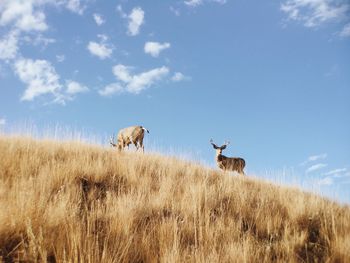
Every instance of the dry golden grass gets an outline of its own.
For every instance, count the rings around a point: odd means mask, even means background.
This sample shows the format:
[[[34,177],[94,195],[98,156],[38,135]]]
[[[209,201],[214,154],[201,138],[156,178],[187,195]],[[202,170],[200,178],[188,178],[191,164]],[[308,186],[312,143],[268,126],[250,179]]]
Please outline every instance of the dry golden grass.
[[[44,141],[36,141],[31,139],[0,136],[0,261],[48,262],[272,262],[350,262],[350,208],[298,190],[240,177],[236,177],[173,158],[153,154],[117,153],[111,149],[76,143]]]

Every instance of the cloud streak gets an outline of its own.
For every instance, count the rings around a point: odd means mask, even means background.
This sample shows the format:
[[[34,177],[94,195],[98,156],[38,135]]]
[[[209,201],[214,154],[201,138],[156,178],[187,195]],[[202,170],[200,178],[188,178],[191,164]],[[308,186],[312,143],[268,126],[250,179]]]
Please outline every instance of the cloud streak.
[[[139,94],[144,90],[154,85],[165,77],[169,73],[169,69],[164,66],[157,68],[152,69],[138,74],[131,73],[132,67],[127,66],[120,64],[113,67],[113,73],[119,82],[110,84],[103,89],[99,91],[99,94],[103,96],[109,96],[115,94],[119,94],[125,92],[133,94]]]
[[[321,160],[326,159],[328,155],[326,154],[328,153],[321,153],[323,154],[313,155],[308,157],[306,161],[303,162],[299,165],[305,165],[310,163],[313,162]]]
[[[308,168],[307,168],[305,172],[308,173],[310,173],[321,169],[328,166],[326,165],[328,164],[323,163],[320,163],[313,165]]]
[[[192,7],[196,7],[201,5],[205,3],[203,2],[211,2],[221,4],[221,5],[226,4],[227,0],[185,0],[184,3],[187,6]]]

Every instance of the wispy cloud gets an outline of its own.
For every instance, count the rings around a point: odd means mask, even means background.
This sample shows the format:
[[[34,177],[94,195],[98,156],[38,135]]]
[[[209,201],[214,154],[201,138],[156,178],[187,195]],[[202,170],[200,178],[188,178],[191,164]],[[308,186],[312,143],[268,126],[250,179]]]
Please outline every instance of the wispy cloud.
[[[350,23],[349,23],[345,25],[342,30],[339,34],[341,37],[350,37]]]
[[[323,154],[313,155],[310,156],[303,162],[299,164],[302,166],[309,164],[309,163],[321,160],[326,159],[328,155],[326,154],[328,153],[321,153]]]
[[[8,61],[13,59],[17,56],[18,48],[18,35],[17,31],[11,31],[1,39],[0,40],[0,60],[3,60]]]
[[[113,50],[112,46],[106,43],[106,42],[108,38],[106,35],[99,35],[100,41],[100,43],[90,41],[87,47],[87,48],[91,54],[96,56],[103,60],[104,59],[111,57]]]
[[[194,7],[201,5],[203,2],[202,0],[186,0],[188,1],[184,1],[185,5],[189,6]]]
[[[141,7],[134,7],[128,17],[129,22],[128,23],[128,34],[131,36],[135,36],[139,34],[140,28],[144,21],[145,12],[143,11]]]
[[[328,166],[326,165],[328,164],[323,163],[320,163],[313,165],[308,168],[307,168],[305,172],[308,173],[310,173],[321,169]]]
[[[350,181],[348,180],[350,177],[350,173],[347,168],[338,168],[329,171],[323,174],[324,178],[321,179],[316,182],[320,185],[332,185],[337,183],[346,184],[350,183]]]
[[[337,168],[339,169],[334,169],[323,174],[325,176],[327,176],[335,178],[345,178],[350,177],[350,173],[348,169],[346,168]]]
[[[166,49],[170,48],[170,43],[166,42],[162,44],[158,42],[146,42],[144,48],[144,52],[147,54],[149,54],[154,57],[158,57],[161,51],[165,50]]]
[[[192,79],[191,78],[187,76],[186,77],[183,73],[179,72],[175,72],[171,78],[172,81],[177,82],[188,80]]]
[[[102,15],[95,13],[94,12],[93,17],[97,25],[100,26],[105,23],[105,20],[102,16]]]
[[[190,7],[196,7],[203,4],[204,2],[208,2],[217,3],[222,5],[228,2],[226,1],[228,0],[185,0],[184,3],[186,5]]]
[[[349,2],[346,0],[333,1],[331,0],[288,0],[281,4],[280,8],[283,12],[287,14],[289,20],[292,20],[300,22],[306,27],[317,27],[324,23],[332,21],[339,21],[345,18],[349,9]]]
[[[58,63],[60,63],[64,61],[65,59],[65,55],[61,54],[62,55],[56,55],[56,59]]]
[[[0,118],[0,126],[2,126],[6,124],[6,119],[4,118]]]
[[[119,94],[123,92],[126,92],[134,94],[138,94],[144,90],[150,87],[159,81],[169,73],[169,69],[165,66],[147,71],[137,74],[131,74],[132,67],[127,66],[120,64],[113,67],[113,73],[119,82],[110,84],[103,89],[99,91],[99,95],[106,96],[114,94]]]
[[[181,14],[180,10],[172,6],[170,6],[169,9],[174,15],[178,16],[182,15]]]
[[[82,15],[84,11],[85,8],[86,7],[81,4],[80,0],[68,0],[66,4],[67,9],[69,9],[71,11],[80,15]]]
[[[334,175],[345,172],[348,170],[345,168],[338,168],[340,169],[335,169],[328,172],[323,175]]]
[[[321,185],[326,186],[332,185],[334,182],[333,178],[331,177],[327,177],[323,178],[317,181],[317,184]]]

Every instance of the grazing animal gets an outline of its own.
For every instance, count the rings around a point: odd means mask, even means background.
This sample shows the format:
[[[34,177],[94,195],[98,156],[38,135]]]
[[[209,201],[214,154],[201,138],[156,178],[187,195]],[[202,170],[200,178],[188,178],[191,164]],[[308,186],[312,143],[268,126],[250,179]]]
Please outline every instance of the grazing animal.
[[[120,130],[117,136],[117,143],[114,143],[114,137],[110,137],[110,143],[113,147],[117,147],[118,151],[119,151],[123,150],[127,145],[128,149],[130,144],[134,144],[137,150],[141,148],[144,153],[144,147],[143,142],[145,131],[149,134],[149,130],[141,126],[132,126]]]
[[[244,171],[243,170],[245,166],[245,160],[241,158],[231,157],[227,157],[223,155],[222,156],[222,151],[226,148],[229,143],[230,142],[225,142],[224,145],[220,146],[220,147],[213,143],[213,141],[211,138],[210,142],[215,150],[216,150],[216,162],[219,168],[225,171],[235,171],[239,173],[240,174],[244,175]]]

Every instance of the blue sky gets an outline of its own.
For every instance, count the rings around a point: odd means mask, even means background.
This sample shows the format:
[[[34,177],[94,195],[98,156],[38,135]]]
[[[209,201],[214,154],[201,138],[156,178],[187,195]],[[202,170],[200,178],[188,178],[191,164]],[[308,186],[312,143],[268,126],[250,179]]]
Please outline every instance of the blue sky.
[[[231,143],[224,153],[228,156],[240,156],[246,159],[248,173],[275,181],[276,173],[284,183],[298,182],[306,188],[317,190],[340,201],[350,203],[350,4],[345,0],[291,0],[269,1],[225,0],[150,1],[44,0],[1,0],[0,5],[0,129],[8,131],[29,121],[40,129],[57,124],[84,130],[103,136],[114,133],[126,126],[142,124],[152,132],[146,139],[148,146],[189,156],[215,167],[214,152],[209,143],[211,137],[218,144],[230,139]]]

